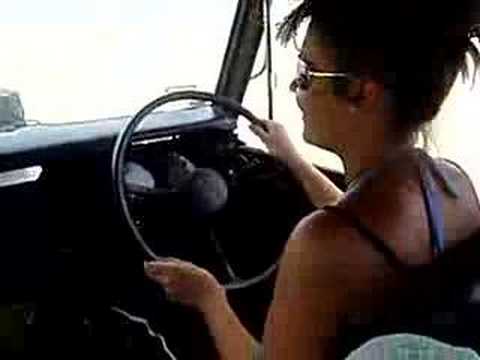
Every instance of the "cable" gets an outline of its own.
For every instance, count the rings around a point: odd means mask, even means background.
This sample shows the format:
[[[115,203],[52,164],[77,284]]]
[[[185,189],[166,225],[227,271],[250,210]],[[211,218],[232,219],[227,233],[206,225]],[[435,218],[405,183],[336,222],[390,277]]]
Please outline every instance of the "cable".
[[[254,80],[261,76],[266,71],[267,65],[267,50],[268,52],[267,48],[265,51],[265,55],[263,64],[261,69],[255,74],[251,76],[249,80]]]
[[[267,75],[268,95],[268,113],[269,119],[273,119],[273,96],[272,73],[272,47],[271,24],[271,17],[270,10],[271,0],[265,0],[265,4],[266,10],[265,8],[267,31],[267,37],[266,41],[267,49],[267,71],[268,77]]]
[[[132,315],[125,311],[117,307],[111,307],[111,310],[126,317],[130,321],[144,325],[148,333],[151,337],[155,337],[159,339],[165,352],[171,360],[178,360],[173,354],[169,348],[166,342],[164,337],[159,333],[155,333],[151,328],[148,321],[146,319]]]

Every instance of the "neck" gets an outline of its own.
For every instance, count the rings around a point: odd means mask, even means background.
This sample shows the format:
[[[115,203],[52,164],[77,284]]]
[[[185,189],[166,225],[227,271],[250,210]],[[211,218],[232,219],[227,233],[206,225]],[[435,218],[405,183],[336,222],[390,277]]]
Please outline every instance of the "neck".
[[[399,154],[414,147],[414,142],[407,139],[397,140],[393,141],[381,141],[376,143],[372,142],[368,143],[348,144],[341,153],[346,171],[346,180],[348,184],[354,179],[358,178],[362,173],[369,170],[378,168],[389,159],[394,157]]]

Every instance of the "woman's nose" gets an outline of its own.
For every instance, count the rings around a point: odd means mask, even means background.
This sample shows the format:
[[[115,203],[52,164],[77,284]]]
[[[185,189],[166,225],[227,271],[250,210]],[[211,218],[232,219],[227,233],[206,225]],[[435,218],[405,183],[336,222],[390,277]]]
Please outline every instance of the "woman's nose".
[[[299,80],[300,79],[296,78],[292,80],[289,86],[289,90],[296,93],[299,88]]]

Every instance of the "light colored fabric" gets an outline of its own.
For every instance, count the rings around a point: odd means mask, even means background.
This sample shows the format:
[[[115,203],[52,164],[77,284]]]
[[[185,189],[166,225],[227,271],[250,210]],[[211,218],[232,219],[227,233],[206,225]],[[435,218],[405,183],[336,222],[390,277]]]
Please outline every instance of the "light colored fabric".
[[[480,360],[480,356],[474,351],[467,348],[455,347],[428,337],[411,334],[398,334],[374,338],[350,354],[345,360]],[[252,360],[264,360],[262,343],[256,343],[253,350]]]
[[[253,360],[262,360],[264,359],[264,355],[263,346],[261,343],[255,342],[255,344],[253,348],[252,359]]]
[[[363,345],[348,356],[345,360],[480,360],[480,356],[470,349],[451,346],[447,344],[428,337],[410,334],[396,334],[375,338]]]

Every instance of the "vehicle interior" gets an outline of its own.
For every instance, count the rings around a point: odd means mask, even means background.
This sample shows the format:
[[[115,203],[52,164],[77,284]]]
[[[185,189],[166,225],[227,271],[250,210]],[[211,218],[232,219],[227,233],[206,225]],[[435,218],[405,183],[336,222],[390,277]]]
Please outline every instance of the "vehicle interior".
[[[137,241],[124,215],[116,194],[112,171],[112,158],[116,141],[132,116],[119,116],[106,119],[55,124],[40,122],[14,126],[0,134],[1,210],[3,229],[1,258],[2,332],[0,348],[4,354],[62,356],[102,354],[164,359],[166,355],[158,338],[149,334],[144,324],[133,321],[114,308],[147,320],[154,333],[162,333],[172,353],[179,359],[214,358],[214,349],[202,320],[193,311],[166,300],[162,289],[145,278],[142,262],[149,258]],[[247,145],[237,137],[239,115],[211,101],[187,100],[170,110],[154,109],[130,137],[121,171],[125,197],[134,223],[156,254],[181,258],[207,268],[223,281],[254,278],[275,264],[294,225],[313,208],[285,166],[262,150]],[[228,40],[219,76],[214,94],[241,102],[264,34],[264,3],[260,1],[238,1],[226,32]],[[273,286],[274,271],[263,279],[228,293],[231,303],[251,332],[260,337]],[[228,187],[228,199],[219,211],[202,210],[194,205],[203,204],[202,199],[192,200],[192,190],[180,190],[181,168],[187,163],[194,167],[211,169]],[[341,173],[328,170],[328,174],[338,183],[343,182]],[[144,104],[154,99],[146,97]]]
[[[229,3],[231,17],[220,24],[210,18],[201,20],[223,28],[225,43],[215,54],[219,72],[207,72],[212,86],[192,86],[182,79],[161,90],[143,80],[132,83],[130,97],[137,100],[132,110],[114,109],[101,113],[89,122],[92,114],[81,110],[89,101],[122,102],[114,96],[124,85],[120,77],[117,83],[103,85],[101,76],[90,78],[91,93],[99,99],[89,98],[86,90],[71,93],[66,101],[53,97],[41,102],[78,112],[78,122],[60,118],[55,122],[44,121],[32,114],[27,121],[11,123],[0,132],[0,215],[2,226],[0,261],[0,355],[7,356],[87,357],[95,355],[127,358],[172,359],[210,359],[217,357],[204,322],[195,311],[167,300],[162,288],[144,277],[143,263],[153,253],[160,257],[177,257],[207,268],[228,288],[229,301],[245,326],[259,339],[272,295],[276,265],[291,231],[298,221],[315,209],[286,166],[262,149],[244,140],[245,124],[259,116],[267,118],[282,112],[272,93],[279,80],[272,74],[274,55],[272,48],[275,30],[269,1],[241,0]],[[339,187],[346,188],[342,170],[317,161],[316,165]],[[249,107],[256,90],[248,95],[249,84],[255,80],[267,95],[255,110]],[[173,57],[180,68],[158,68],[152,79],[170,73],[181,75],[185,60]],[[171,11],[169,22],[180,21],[168,0],[154,11]],[[148,62],[149,55],[134,49],[122,56]],[[164,40],[161,53],[166,56],[189,32],[177,41]],[[190,175],[203,169],[205,177],[195,186]],[[195,55],[190,54],[186,64],[202,73],[201,66],[195,68]],[[85,63],[96,63],[96,54],[83,54]],[[135,78],[135,69],[122,68],[125,77]],[[144,85],[152,91],[146,95],[135,92]],[[102,62],[114,64],[117,59],[97,59]],[[13,31],[24,25],[15,23],[9,30]],[[24,101],[26,113],[33,102]],[[76,69],[86,77],[91,76],[86,70]],[[107,12],[117,3],[108,1]],[[58,57],[69,57],[68,49]],[[214,8],[204,12],[213,16]]]

